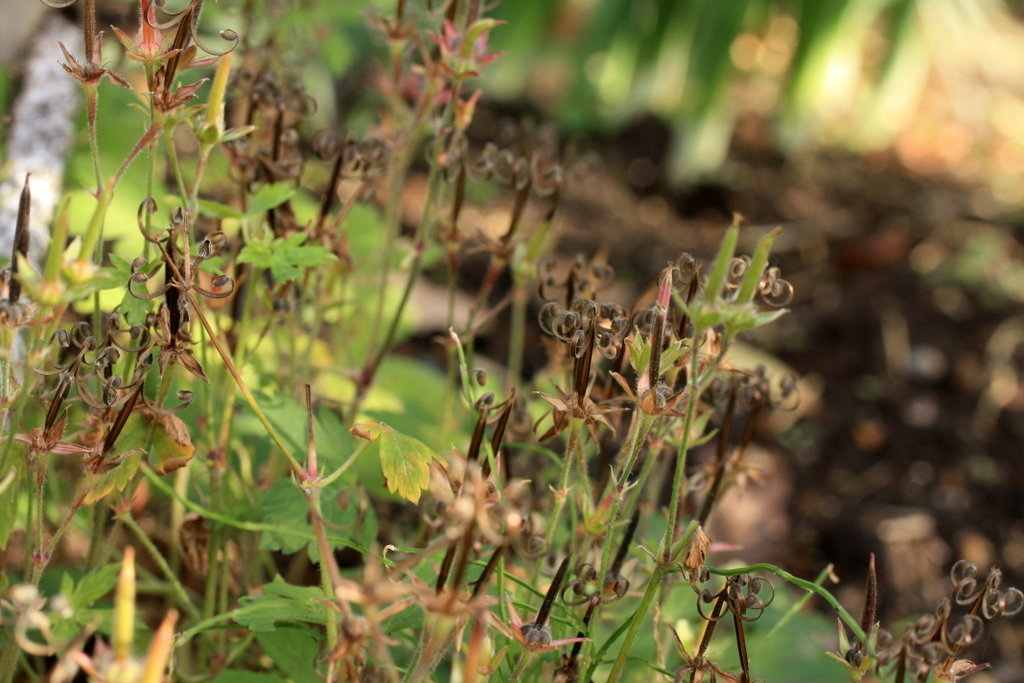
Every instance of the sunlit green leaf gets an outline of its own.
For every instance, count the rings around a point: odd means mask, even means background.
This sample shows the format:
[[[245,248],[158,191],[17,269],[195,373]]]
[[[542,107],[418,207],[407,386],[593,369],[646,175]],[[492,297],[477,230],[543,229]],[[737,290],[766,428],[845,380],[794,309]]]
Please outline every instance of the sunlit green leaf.
[[[353,433],[360,437],[379,442],[380,448],[381,467],[389,490],[414,503],[418,502],[421,492],[427,488],[429,477],[429,464],[431,460],[439,458],[435,452],[417,439],[398,433],[386,424],[379,422],[364,422],[353,427]]]
[[[302,269],[319,266],[335,258],[330,250],[321,245],[302,245],[308,235],[304,233],[296,233],[284,238],[278,238],[267,244],[256,242],[249,243],[241,251],[237,259],[238,263],[250,263],[257,267],[269,269],[276,281],[282,282],[300,277]]]

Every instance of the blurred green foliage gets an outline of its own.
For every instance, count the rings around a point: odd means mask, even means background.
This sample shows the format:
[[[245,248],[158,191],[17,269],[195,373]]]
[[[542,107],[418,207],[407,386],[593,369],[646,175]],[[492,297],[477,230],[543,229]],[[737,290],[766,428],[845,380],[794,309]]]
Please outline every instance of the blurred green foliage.
[[[841,127],[846,143],[876,145],[890,142],[897,122],[892,115],[894,109],[917,99],[926,81],[931,57],[924,45],[929,31],[935,46],[935,24],[986,21],[1002,7],[1000,2],[966,3],[953,0],[520,0],[501,3],[494,14],[509,23],[494,33],[493,48],[510,51],[494,68],[486,85],[490,95],[504,99],[526,99],[576,133],[612,130],[648,112],[663,119],[674,131],[671,176],[677,180],[714,171],[724,160],[737,111],[748,107],[777,121],[780,141],[792,150],[835,133],[826,124],[840,115],[853,118],[852,124]]]

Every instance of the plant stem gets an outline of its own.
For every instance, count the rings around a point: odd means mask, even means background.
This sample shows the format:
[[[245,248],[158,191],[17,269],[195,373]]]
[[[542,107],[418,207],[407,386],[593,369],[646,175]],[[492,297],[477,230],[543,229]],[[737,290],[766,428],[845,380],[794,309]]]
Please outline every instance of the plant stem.
[[[273,426],[249,389],[234,364],[228,352],[219,340],[208,319],[199,306],[194,294],[191,290],[185,290],[184,293],[210,338],[239,389],[261,423],[267,433],[284,456],[295,475],[301,477],[303,473],[301,465],[291,453],[282,438]],[[177,267],[172,264],[172,268],[177,272]],[[180,273],[175,272],[176,276],[180,277]]]
[[[679,506],[686,478],[685,473],[693,423],[703,386],[700,370],[700,354],[698,345],[705,332],[703,328],[695,327],[692,339],[690,383],[688,389],[687,404],[683,429],[677,454],[676,471],[669,512],[668,522],[661,550],[661,562],[670,562],[669,552],[673,542],[678,521]]]
[[[569,424],[566,447],[563,459],[563,466],[559,481],[558,488],[555,494],[555,504],[546,533],[545,538],[548,547],[550,548],[554,538],[562,511],[568,499],[569,491],[569,482],[574,452],[578,446],[580,433],[584,423],[584,419],[572,417]],[[536,563],[533,575],[534,583],[537,579],[544,558],[542,556]]]
[[[635,465],[637,458],[645,443],[647,435],[656,420],[656,416],[651,415],[638,408],[634,416],[627,448],[627,457],[618,478],[618,486],[611,491],[611,507],[606,528],[599,575],[599,582],[603,582],[610,565],[615,534],[615,529],[622,497],[625,492],[618,489],[626,485]],[[642,481],[636,485],[642,488]]]
[[[324,528],[320,497],[320,486],[313,485],[302,489],[303,494],[309,508],[311,520],[317,540],[317,550],[320,572],[321,586],[325,599],[324,609],[328,651],[332,651],[338,646],[338,626],[335,612],[331,605],[336,602],[332,573],[337,571]]]
[[[533,652],[524,651],[520,656],[515,669],[512,673],[509,683],[515,683],[524,672],[535,656]]]
[[[634,614],[610,673],[607,679],[607,683],[614,683],[618,680],[634,641],[645,619],[646,614],[658,591],[659,585],[664,576],[678,570],[671,565],[659,564],[656,568],[650,579],[640,604]]]
[[[153,543],[149,536],[138,524],[132,516],[129,509],[117,517],[135,534],[138,540],[145,548],[170,583],[180,606],[185,610],[194,621],[200,621],[200,613],[186,593],[178,577],[167,562],[162,553]]]

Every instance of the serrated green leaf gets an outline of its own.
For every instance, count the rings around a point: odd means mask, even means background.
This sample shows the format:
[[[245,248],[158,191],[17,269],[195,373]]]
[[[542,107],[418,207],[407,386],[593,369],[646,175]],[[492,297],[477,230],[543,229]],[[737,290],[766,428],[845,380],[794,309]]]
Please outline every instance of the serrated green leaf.
[[[274,663],[277,667],[293,681],[314,681],[319,679],[314,664],[319,652],[320,646],[312,634],[299,628],[285,626],[270,632],[257,632],[256,638],[264,652]]]
[[[109,593],[116,585],[121,564],[109,564],[88,573],[83,576],[70,595],[66,594],[75,611],[89,607],[97,600]]]
[[[379,442],[381,466],[389,490],[414,503],[418,502],[421,492],[427,488],[429,477],[429,463],[438,457],[434,451],[418,440],[397,432],[386,424],[378,422],[363,422],[353,427],[353,433],[364,438]]]
[[[233,619],[239,624],[253,631],[272,631],[276,622],[297,621],[322,624],[325,616],[322,602],[323,594],[319,588],[289,585],[279,575],[272,582],[263,586],[261,594],[245,596],[239,600],[242,606]]]
[[[259,495],[258,506],[263,513],[261,522],[276,526],[279,530],[264,532],[260,538],[259,549],[276,550],[286,553],[297,552],[307,545],[312,529],[309,519],[309,509],[302,494],[290,480],[282,480]],[[328,535],[328,540],[333,549],[353,544],[342,541],[340,537],[355,535],[364,548],[372,543],[376,537],[377,519],[371,507],[361,513],[355,501],[349,501],[343,506],[338,503],[338,495],[346,486],[345,482],[337,481],[322,491],[322,511],[324,519],[332,531]],[[310,559],[316,561],[318,551],[314,544],[309,544]]]
[[[241,250],[236,260],[239,263],[251,263],[254,267],[268,268],[272,262],[273,254],[270,245],[261,242],[253,241],[246,244]]]
[[[144,324],[148,314],[152,312],[153,300],[144,300],[133,296],[130,292],[126,291],[118,307],[118,311],[124,315],[129,325],[137,325]]]
[[[262,492],[258,499],[258,506],[263,512],[262,522],[290,529],[304,529],[309,526],[308,517],[309,509],[300,492],[290,480],[284,479]],[[259,546],[260,550],[278,550],[287,554],[295,553],[308,543],[303,536],[281,532],[266,531],[260,537]]]
[[[254,194],[250,197],[248,209],[245,214],[247,216],[257,216],[266,211],[281,205],[292,198],[296,192],[295,188],[286,183],[272,183],[263,186]]]
[[[250,263],[256,267],[269,269],[276,280],[282,282],[299,277],[302,273],[302,269],[319,266],[334,258],[333,252],[321,245],[302,245],[309,235],[305,233],[296,233],[285,238],[276,238],[269,244],[254,242],[247,244],[240,252],[237,261],[241,263]]]

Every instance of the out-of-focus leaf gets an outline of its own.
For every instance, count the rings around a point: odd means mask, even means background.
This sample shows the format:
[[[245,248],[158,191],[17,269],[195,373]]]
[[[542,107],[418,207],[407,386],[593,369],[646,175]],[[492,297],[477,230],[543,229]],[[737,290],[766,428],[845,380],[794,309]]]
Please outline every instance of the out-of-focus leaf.
[[[257,632],[256,637],[265,654],[273,661],[275,665],[293,681],[316,681],[318,677],[314,664],[320,650],[320,646],[312,634],[299,628],[283,626],[271,632]]]
[[[250,197],[245,216],[257,216],[266,211],[281,205],[292,198],[296,194],[296,189],[287,183],[270,183],[262,187]]]
[[[281,531],[265,531],[260,538],[260,549],[279,550],[285,553],[296,553],[309,543],[309,535],[312,531],[309,516],[309,509],[300,490],[289,480],[282,480],[260,494],[258,504],[264,523],[274,525]],[[346,484],[340,481],[322,491],[322,511],[328,530],[328,540],[333,548],[366,546],[373,542],[376,534],[377,521],[371,506],[360,512],[358,502],[343,495]],[[310,558],[316,560],[316,544],[310,544]],[[356,537],[357,542],[345,543],[346,537]],[[298,533],[288,533],[293,529]]]
[[[128,482],[134,477],[142,461],[145,451],[135,450],[122,459],[118,465],[108,472],[94,475],[87,475],[85,485],[86,493],[83,500],[83,505],[89,505],[101,499],[114,490],[123,491]]]
[[[117,563],[106,565],[84,575],[70,594],[65,593],[65,597],[69,599],[73,608],[78,609],[89,607],[97,600],[110,592],[116,584],[121,565]]]
[[[278,482],[261,493],[258,500],[258,506],[263,512],[263,523],[279,525],[283,528],[305,528],[309,526],[308,516],[309,512],[308,506],[302,498],[302,494],[290,480],[285,479]],[[260,536],[259,549],[279,550],[287,554],[295,553],[307,543],[306,538],[284,532],[273,532],[267,531]]]
[[[243,217],[242,213],[231,207],[213,201],[199,199],[198,204],[199,212],[203,215],[216,218],[224,218],[239,219]]]

